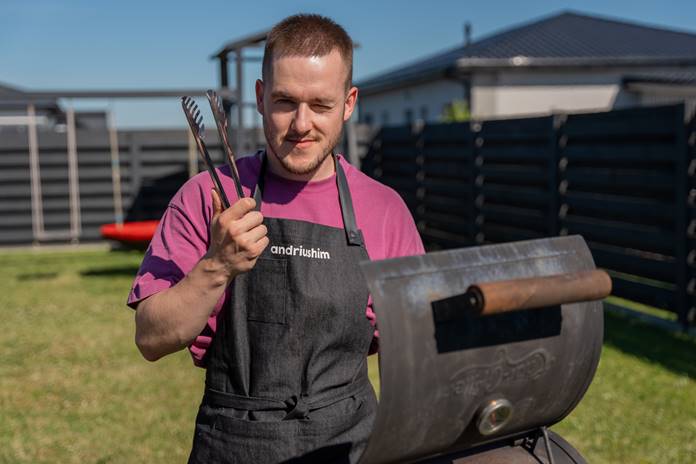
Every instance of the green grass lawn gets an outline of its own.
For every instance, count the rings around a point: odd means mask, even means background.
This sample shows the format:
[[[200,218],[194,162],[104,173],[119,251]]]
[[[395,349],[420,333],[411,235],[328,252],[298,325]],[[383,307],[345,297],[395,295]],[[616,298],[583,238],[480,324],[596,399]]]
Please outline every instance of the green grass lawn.
[[[140,356],[133,342],[134,327],[133,312],[125,306],[127,292],[142,255],[136,253],[89,252],[0,253],[0,306],[2,317],[0,372],[0,463],[80,463],[185,462],[190,447],[194,419],[200,398],[204,371],[193,367],[187,352],[177,353],[155,363],[147,363]],[[606,341],[597,375],[581,405],[554,429],[575,445],[591,463],[696,462],[696,341],[683,336],[669,334],[608,313],[606,320]],[[376,357],[371,357],[371,378],[376,381]]]

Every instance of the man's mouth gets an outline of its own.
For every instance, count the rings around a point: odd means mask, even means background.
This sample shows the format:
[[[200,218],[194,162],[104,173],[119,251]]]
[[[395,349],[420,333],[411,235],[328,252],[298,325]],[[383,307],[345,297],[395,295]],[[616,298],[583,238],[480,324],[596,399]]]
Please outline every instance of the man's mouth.
[[[310,138],[295,138],[289,137],[291,138],[286,138],[287,141],[292,144],[300,148],[305,148],[311,146],[315,141],[314,139]]]

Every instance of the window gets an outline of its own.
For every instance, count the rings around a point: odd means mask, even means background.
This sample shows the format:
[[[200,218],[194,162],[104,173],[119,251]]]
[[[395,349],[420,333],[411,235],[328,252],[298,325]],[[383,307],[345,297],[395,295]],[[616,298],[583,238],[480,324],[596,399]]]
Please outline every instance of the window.
[[[405,123],[408,124],[412,124],[413,122],[413,113],[412,109],[407,109],[404,111],[404,115]]]
[[[420,118],[423,122],[427,122],[428,118],[428,108],[426,105],[422,105],[420,109]]]

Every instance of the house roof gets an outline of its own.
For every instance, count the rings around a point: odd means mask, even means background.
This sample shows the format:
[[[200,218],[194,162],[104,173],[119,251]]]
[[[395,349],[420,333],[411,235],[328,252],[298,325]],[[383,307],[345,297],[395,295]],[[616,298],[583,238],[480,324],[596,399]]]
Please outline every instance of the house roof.
[[[26,92],[15,87],[0,83],[0,110],[11,110],[26,109],[27,103],[31,100],[37,110],[43,110],[58,111],[59,108],[55,99],[53,98],[34,98],[30,100],[29,96]]]
[[[24,92],[20,90],[15,87],[10,86],[6,84],[0,83],[0,98],[7,98],[20,97],[24,95]]]
[[[495,68],[529,66],[627,65],[696,64],[696,34],[643,25],[571,12],[564,12],[503,30],[464,46],[459,46],[378,75],[358,83],[362,94],[370,94],[409,83],[413,83],[481,68]]]

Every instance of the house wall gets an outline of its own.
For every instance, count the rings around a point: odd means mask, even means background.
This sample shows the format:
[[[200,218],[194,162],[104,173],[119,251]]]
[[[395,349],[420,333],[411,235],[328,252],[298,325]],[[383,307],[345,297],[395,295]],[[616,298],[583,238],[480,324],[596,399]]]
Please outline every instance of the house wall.
[[[676,88],[670,88],[666,86],[647,86],[649,87],[636,93],[638,99],[640,97],[641,104],[646,106],[665,105],[683,102],[685,103],[685,111],[687,118],[693,116],[696,111],[696,86],[680,86]]]
[[[657,72],[684,72],[686,68],[628,68],[600,68],[578,69],[559,72],[530,69],[513,70],[493,73],[477,73],[472,76],[472,113],[475,118],[505,117],[564,112],[602,111],[649,104],[685,102],[684,98],[649,99],[639,93],[626,91],[622,83],[623,76],[651,74]]]
[[[453,101],[465,98],[465,85],[461,81],[440,79],[423,84],[405,87],[397,90],[385,92],[376,95],[364,96],[359,96],[359,118],[361,122],[370,122],[377,125],[397,125],[404,124],[418,120],[423,120],[427,122],[438,122],[445,106]],[[411,121],[408,121],[407,111],[410,111]]]
[[[620,88],[620,75],[614,75],[543,73],[521,73],[501,73],[485,75],[475,75],[472,81],[472,99],[473,117],[481,118],[516,116],[534,114],[545,114],[561,111],[605,110],[610,109]]]
[[[581,112],[602,111],[642,105],[685,101],[689,104],[686,98],[664,97],[647,97],[638,92],[627,91],[621,82],[624,76],[649,74],[658,71],[665,72],[690,70],[683,68],[628,68],[593,68],[559,71],[539,69],[515,69],[502,71],[476,72],[471,77],[471,101],[472,117],[479,119],[514,117],[564,112]],[[454,100],[461,99],[465,96],[464,83],[442,79],[426,83],[403,88],[361,98],[360,119],[365,123],[367,114],[371,116],[373,124],[406,124],[405,110],[412,109],[413,119],[419,119],[420,107],[427,107],[427,122],[438,121],[444,106]]]

